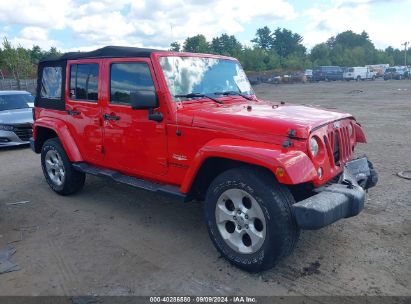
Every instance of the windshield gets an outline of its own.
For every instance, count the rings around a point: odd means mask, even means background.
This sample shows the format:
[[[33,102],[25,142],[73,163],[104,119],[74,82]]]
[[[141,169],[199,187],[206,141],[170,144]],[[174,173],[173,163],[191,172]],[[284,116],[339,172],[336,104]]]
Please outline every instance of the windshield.
[[[235,92],[250,95],[254,95],[254,93],[244,71],[238,62],[232,60],[195,57],[186,57],[170,56],[170,57],[160,57],[160,64],[164,73],[168,87],[174,101],[178,101],[188,98],[174,96],[179,95],[187,95],[193,93],[210,95],[219,92]]]
[[[18,109],[25,108],[29,108],[29,104],[27,103],[33,103],[34,101],[34,97],[30,94],[12,94],[8,95],[0,95],[0,111]]]

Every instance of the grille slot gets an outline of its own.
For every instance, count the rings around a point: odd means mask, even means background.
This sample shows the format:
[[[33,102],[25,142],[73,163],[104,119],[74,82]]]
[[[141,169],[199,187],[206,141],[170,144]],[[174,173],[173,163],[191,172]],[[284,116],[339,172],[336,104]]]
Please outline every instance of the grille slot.
[[[352,154],[351,142],[349,134],[348,127],[345,126],[338,129],[333,130],[328,132],[326,138],[326,144],[330,158],[332,158],[335,165],[339,166],[347,161],[351,158]]]
[[[27,124],[23,125],[15,125],[13,130],[16,135],[23,141],[29,141],[29,140],[32,135],[32,128],[31,124]]]

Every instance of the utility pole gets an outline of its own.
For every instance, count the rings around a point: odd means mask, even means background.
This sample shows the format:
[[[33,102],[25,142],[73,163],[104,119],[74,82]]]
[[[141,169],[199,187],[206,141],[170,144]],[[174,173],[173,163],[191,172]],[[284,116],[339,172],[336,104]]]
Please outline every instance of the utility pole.
[[[405,42],[401,45],[404,45],[405,53],[404,59],[405,61],[405,66],[407,66],[407,46],[409,43],[410,42]]]

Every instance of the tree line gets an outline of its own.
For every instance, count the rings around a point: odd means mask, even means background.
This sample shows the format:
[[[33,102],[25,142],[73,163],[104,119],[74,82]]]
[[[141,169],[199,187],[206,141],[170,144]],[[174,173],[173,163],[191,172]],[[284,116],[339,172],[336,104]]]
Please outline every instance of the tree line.
[[[18,89],[21,89],[21,85],[20,80],[26,78],[35,78],[37,71],[37,65],[41,59],[45,57],[61,55],[61,53],[54,47],[52,47],[48,50],[42,50],[39,46],[35,45],[30,49],[26,49],[20,45],[14,47],[5,37],[2,44],[0,47],[0,79],[9,78],[14,78],[17,82]]]
[[[335,65],[345,67],[377,64],[404,65],[404,59],[405,51],[390,46],[383,50],[377,49],[370,39],[368,34],[364,31],[360,34],[349,31],[342,32],[322,43],[315,45],[309,52],[303,44],[303,36],[284,28],[277,28],[273,30],[266,26],[256,30],[255,38],[251,40],[251,46],[243,45],[232,35],[223,34],[209,41],[201,34],[186,38],[183,43],[173,42],[170,46],[171,51],[178,51],[201,53],[210,53],[231,56],[239,59],[246,71],[287,70],[299,70],[324,65]],[[407,54],[411,62],[411,50],[407,50]]]
[[[284,70],[288,71],[304,69],[322,65],[355,66],[361,66],[372,64],[404,65],[404,51],[390,46],[383,50],[377,49],[370,39],[368,34],[364,31],[360,34],[349,31],[342,32],[322,43],[315,45],[310,51],[302,44],[303,36],[284,28],[277,28],[273,30],[266,26],[256,30],[255,38],[251,40],[251,45],[244,45],[233,35],[222,34],[209,41],[201,34],[186,38],[182,44],[175,42],[171,43],[170,50],[178,52],[183,51],[187,52],[219,54],[238,58],[246,71],[257,71]],[[36,77],[37,64],[42,58],[62,54],[53,46],[48,50],[43,50],[35,44],[30,50],[21,46],[13,46],[5,37],[0,48],[0,78],[15,78],[19,86],[21,78]],[[411,62],[411,50],[408,50],[407,54]]]

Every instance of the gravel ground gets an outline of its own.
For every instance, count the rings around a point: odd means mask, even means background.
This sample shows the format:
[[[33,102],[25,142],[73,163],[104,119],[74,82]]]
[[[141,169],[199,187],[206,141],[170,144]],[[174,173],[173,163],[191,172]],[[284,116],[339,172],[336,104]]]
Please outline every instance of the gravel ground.
[[[407,169],[411,171],[411,81],[377,81],[370,82],[340,82],[286,85],[261,85],[254,87],[260,98],[326,107],[353,113],[365,129],[369,143],[359,147],[358,154],[366,153],[374,163],[380,175],[379,185],[370,190],[365,209],[359,216],[344,220],[318,231],[303,231],[296,251],[271,270],[260,274],[249,274],[233,267],[220,257],[209,239],[203,219],[203,212],[201,203],[183,204],[140,190],[89,176],[83,192],[67,197],[58,196],[50,190],[42,175],[39,156],[27,148],[0,150],[0,249],[10,241],[17,250],[11,260],[19,265],[22,270],[0,275],[0,295],[235,295],[410,295],[411,278],[410,239],[411,181],[397,177],[396,172]],[[30,201],[24,204],[6,205],[18,201]]]

